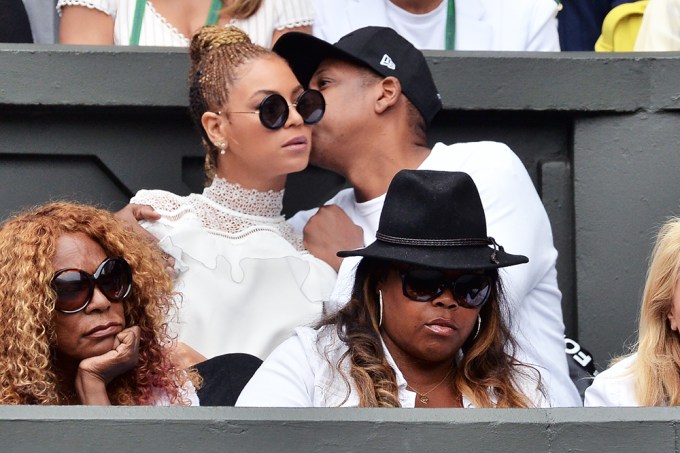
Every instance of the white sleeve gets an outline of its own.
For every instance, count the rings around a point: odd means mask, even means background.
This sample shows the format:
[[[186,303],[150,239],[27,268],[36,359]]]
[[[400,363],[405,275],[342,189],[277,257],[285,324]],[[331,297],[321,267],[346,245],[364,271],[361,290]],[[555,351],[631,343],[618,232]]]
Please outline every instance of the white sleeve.
[[[246,407],[313,407],[313,402],[315,375],[307,357],[300,337],[295,335],[278,346],[266,359],[242,391],[235,406]]]
[[[328,302],[326,306],[326,310],[328,314],[332,314],[336,313],[348,303],[351,297],[355,279],[356,270],[361,260],[361,257],[345,257],[342,261],[335,284],[332,291]]]
[[[601,378],[596,377],[591,385],[587,388],[585,392],[584,407],[606,407],[619,406],[620,404],[616,403],[608,391],[608,379],[603,375]]]
[[[274,25],[276,30],[281,30],[287,28],[306,26],[312,25],[314,18],[314,13],[312,0],[276,0],[276,11],[277,13]]]
[[[61,15],[63,6],[81,6],[101,11],[110,16],[115,18],[118,10],[118,0],[59,0],[57,4],[57,12]]]
[[[296,233],[302,234],[305,226],[309,219],[318,212],[318,208],[314,208],[312,209],[298,212],[286,221],[291,225],[291,226]]]
[[[486,158],[486,166],[489,171],[476,172],[471,175],[478,187],[486,215],[489,236],[494,237],[507,253],[524,255],[529,258],[529,263],[502,269],[501,275],[506,286],[508,301],[515,311],[522,304],[526,297],[540,285],[540,291],[553,293],[551,298],[559,301],[560,297],[555,278],[546,279],[546,274],[554,272],[557,252],[554,247],[551,227],[546,211],[522,162],[506,145],[498,143],[489,143]],[[546,285],[546,281],[554,284]]]
[[[531,20],[527,45],[525,50],[530,51],[560,51],[557,14],[558,12],[558,6],[556,0],[536,0],[534,9]]]
[[[318,38],[326,41],[330,43],[327,33],[327,29],[328,25],[326,19],[326,12],[328,8],[327,3],[322,0],[313,0],[314,6],[314,11],[315,17],[313,27],[313,35]]]
[[[337,274],[333,267],[328,264],[324,261],[307,252],[300,253],[300,259],[309,264],[309,271],[304,281],[300,282],[300,288],[307,298],[313,301],[324,303],[326,313],[328,310],[328,303],[332,289],[336,284]]]
[[[186,270],[186,266],[182,263],[182,252],[181,248],[174,246],[169,239],[174,230],[173,221],[163,217],[155,221],[140,221],[139,224],[155,237],[159,240],[159,245],[163,251],[175,259],[175,269],[177,272]],[[161,215],[170,215],[182,207],[181,202],[181,197],[166,191],[158,190],[139,190],[130,201],[131,204],[149,205]]]
[[[676,51],[680,50],[680,1],[676,0],[650,0],[646,7],[638,34],[634,49],[636,51]]]

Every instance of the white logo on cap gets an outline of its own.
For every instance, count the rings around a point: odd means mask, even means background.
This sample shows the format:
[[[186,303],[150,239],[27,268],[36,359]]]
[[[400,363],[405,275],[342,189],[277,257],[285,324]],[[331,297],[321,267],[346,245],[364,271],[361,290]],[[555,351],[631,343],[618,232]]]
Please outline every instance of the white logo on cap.
[[[385,54],[382,58],[380,62],[380,65],[386,66],[388,68],[392,70],[396,70],[396,66],[392,60],[389,56],[390,55]]]

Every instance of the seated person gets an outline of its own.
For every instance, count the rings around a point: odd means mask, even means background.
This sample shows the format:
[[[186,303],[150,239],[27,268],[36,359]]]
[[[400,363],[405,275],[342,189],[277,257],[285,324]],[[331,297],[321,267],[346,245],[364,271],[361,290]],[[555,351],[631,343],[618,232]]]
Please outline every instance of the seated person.
[[[350,32],[368,26],[380,26],[392,28],[420,49],[490,50],[507,51],[560,51],[557,23],[558,2],[554,0],[500,0],[490,1],[468,0],[314,0],[315,16],[313,29],[314,35],[333,44]]]
[[[152,1],[142,0],[59,0],[57,8],[61,16],[60,31],[60,44],[124,45],[163,46],[189,47],[190,38],[203,25],[234,25],[244,30],[255,43],[270,48],[280,36],[290,31],[310,33],[313,17],[312,0],[198,0],[186,1],[156,0]]]
[[[527,265],[507,268],[503,274],[510,312],[513,316],[513,335],[519,346],[515,355],[520,361],[537,365],[553,406],[582,406],[582,400],[569,376],[565,348],[561,295],[557,283],[556,257],[550,222],[544,206],[524,165],[517,155],[506,145],[489,141],[451,144],[437,143],[431,148],[428,142],[428,128],[442,108],[442,103],[427,62],[421,51],[391,29],[380,27],[366,27],[349,34],[333,45],[309,35],[290,32],[277,42],[274,51],[286,58],[303,85],[322,91],[328,105],[324,118],[314,129],[310,163],[342,175],[352,187],[340,191],[320,209],[298,213],[289,220],[290,224],[304,233],[305,245],[310,252],[328,262],[333,258],[340,260],[337,283],[327,308],[341,307],[349,301],[357,258],[338,259],[336,252],[369,244],[374,241],[385,194],[390,183],[399,170],[412,168],[466,172],[473,178],[482,199],[489,233],[511,250],[519,250],[531,259]],[[359,246],[334,243],[338,238],[351,237],[355,226],[360,226]],[[344,228],[349,217],[350,228]]]
[[[680,219],[676,218],[667,222],[659,231],[650,262],[640,310],[639,338],[631,354],[618,359],[605,371],[596,376],[592,385],[586,390],[584,406],[680,406],[680,340],[678,336],[680,321]]]
[[[175,366],[170,358],[165,318],[173,302],[172,282],[156,249],[133,233],[123,229],[110,213],[89,206],[67,203],[52,203],[25,212],[6,221],[0,229],[0,332],[3,340],[0,344],[0,404],[87,405],[196,405],[198,401],[192,381],[196,376]]]
[[[317,329],[302,327],[268,357],[241,393],[236,406],[313,407],[541,407],[547,405],[537,370],[516,360],[512,354],[514,341],[501,313],[506,310],[498,269],[528,262],[525,256],[506,253],[487,233],[484,210],[475,184],[467,173],[420,170],[403,170],[396,175],[387,192],[375,242],[360,250],[339,252],[339,256],[361,256],[351,300],[336,314],[323,321]]]
[[[308,164],[313,127],[324,115],[325,103],[320,91],[303,89],[285,60],[270,50],[253,44],[245,33],[238,28],[207,26],[194,36],[190,51],[192,62],[189,78],[190,114],[200,132],[206,152],[205,167],[208,184],[202,193],[182,196],[162,190],[139,190],[130,203],[152,206],[158,214],[157,220],[143,224],[163,249],[176,260],[176,289],[183,295],[177,318],[172,320],[172,327],[181,341],[208,358],[229,353],[247,353],[263,359],[298,326],[315,324],[320,319],[337,275],[333,268],[304,249],[302,235],[296,234],[281,214],[286,179],[289,174],[303,170]]]

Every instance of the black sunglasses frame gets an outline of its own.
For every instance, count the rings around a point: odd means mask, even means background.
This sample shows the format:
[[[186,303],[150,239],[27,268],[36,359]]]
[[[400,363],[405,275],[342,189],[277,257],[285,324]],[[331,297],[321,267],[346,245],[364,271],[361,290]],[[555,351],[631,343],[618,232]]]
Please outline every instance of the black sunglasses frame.
[[[75,268],[64,268],[56,271],[51,281],[51,286],[58,296],[55,305],[55,309],[61,313],[70,314],[76,313],[85,309],[91,301],[94,294],[95,285],[106,298],[113,302],[119,302],[125,299],[130,295],[132,287],[132,271],[127,261],[119,256],[114,257],[110,257],[101,262],[93,274],[90,274],[83,270]],[[88,282],[89,285],[86,298],[83,303],[78,309],[68,310],[59,307],[59,292],[56,283],[58,277],[67,272],[78,272],[84,279],[80,282]],[[100,285],[100,279],[104,270],[109,263],[114,263],[114,266],[119,266],[127,282],[124,294],[118,297],[113,296],[105,289]],[[118,267],[112,268],[117,269]]]
[[[272,130],[276,130],[282,128],[287,121],[290,113],[290,105],[294,106],[302,118],[305,124],[310,125],[318,123],[324,116],[326,105],[324,97],[320,91],[311,89],[307,89],[301,93],[293,104],[289,104],[287,100],[280,94],[268,94],[259,104],[257,110],[253,111],[233,111],[228,113],[258,113],[261,124],[266,128]],[[319,104],[312,104],[313,109],[309,112],[301,111],[300,106],[304,108],[306,99],[311,99]],[[273,119],[267,118],[268,113],[264,112],[274,112],[273,114],[278,115]],[[271,107],[277,107],[273,111]],[[216,112],[220,116],[222,112]]]
[[[496,283],[496,279],[494,276],[487,274],[470,273],[462,274],[454,278],[447,278],[444,272],[436,269],[418,268],[410,268],[403,270],[397,270],[402,282],[402,291],[404,296],[413,301],[420,302],[430,302],[441,296],[448,287],[457,304],[462,307],[472,309],[482,307],[489,299],[492,293],[492,288]],[[435,291],[420,298],[414,297],[408,289],[413,286],[408,281],[409,273],[420,270],[440,274]],[[480,278],[479,282],[485,282],[488,289],[482,301],[473,305],[467,301],[456,292],[457,284],[465,284],[465,279],[472,279]],[[470,291],[469,285],[463,293],[467,295]],[[481,289],[484,285],[474,285]],[[470,282],[475,280],[468,280]]]

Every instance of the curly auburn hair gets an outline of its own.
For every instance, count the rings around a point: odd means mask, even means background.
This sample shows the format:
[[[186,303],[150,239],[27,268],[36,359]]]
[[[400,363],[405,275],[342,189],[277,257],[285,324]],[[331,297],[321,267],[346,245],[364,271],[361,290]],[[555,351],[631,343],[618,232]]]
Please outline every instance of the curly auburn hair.
[[[235,26],[222,27],[216,26],[204,26],[193,36],[190,46],[190,54],[192,63],[189,73],[189,105],[190,115],[195,125],[201,133],[203,145],[206,151],[204,167],[208,186],[212,181],[216,173],[218,149],[211,141],[204,129],[201,122],[202,115],[209,111],[219,111],[228,103],[230,90],[240,74],[240,70],[242,66],[256,59],[265,57],[280,58],[270,50],[252,43],[247,34]]]
[[[336,314],[325,319],[319,326],[335,324],[339,338],[348,345],[348,351],[342,355],[336,366],[340,371],[342,362],[348,358],[350,362],[350,376],[359,394],[360,407],[400,407],[395,371],[388,362],[382,346],[379,322],[378,284],[385,280],[395,263],[367,258],[363,258],[357,269],[352,295],[350,302]],[[525,376],[536,382],[538,389],[543,392],[539,374],[535,368],[521,363],[514,358],[514,352],[517,347],[504,318],[508,313],[502,313],[503,299],[502,284],[496,272],[495,276],[496,284],[489,299],[480,310],[481,326],[476,338],[469,338],[463,346],[463,357],[450,379],[454,389],[468,397],[476,407],[515,408],[531,407],[531,402],[520,389],[519,380]]]
[[[134,368],[112,380],[107,388],[112,405],[152,405],[154,392],[165,392],[172,404],[187,404],[180,390],[190,376],[171,363],[165,346],[170,342],[165,321],[173,304],[173,283],[166,271],[159,250],[119,224],[109,212],[85,205],[57,201],[18,214],[0,226],[0,338],[0,404],[25,404],[62,405],[71,403],[67,390],[59,381],[56,365],[56,336],[53,323],[56,295],[50,286],[55,269],[52,263],[58,238],[67,233],[83,233],[99,244],[108,256],[122,256],[129,264],[132,270],[133,282],[131,295],[123,302],[126,326],[138,325],[141,331],[138,363]]]

